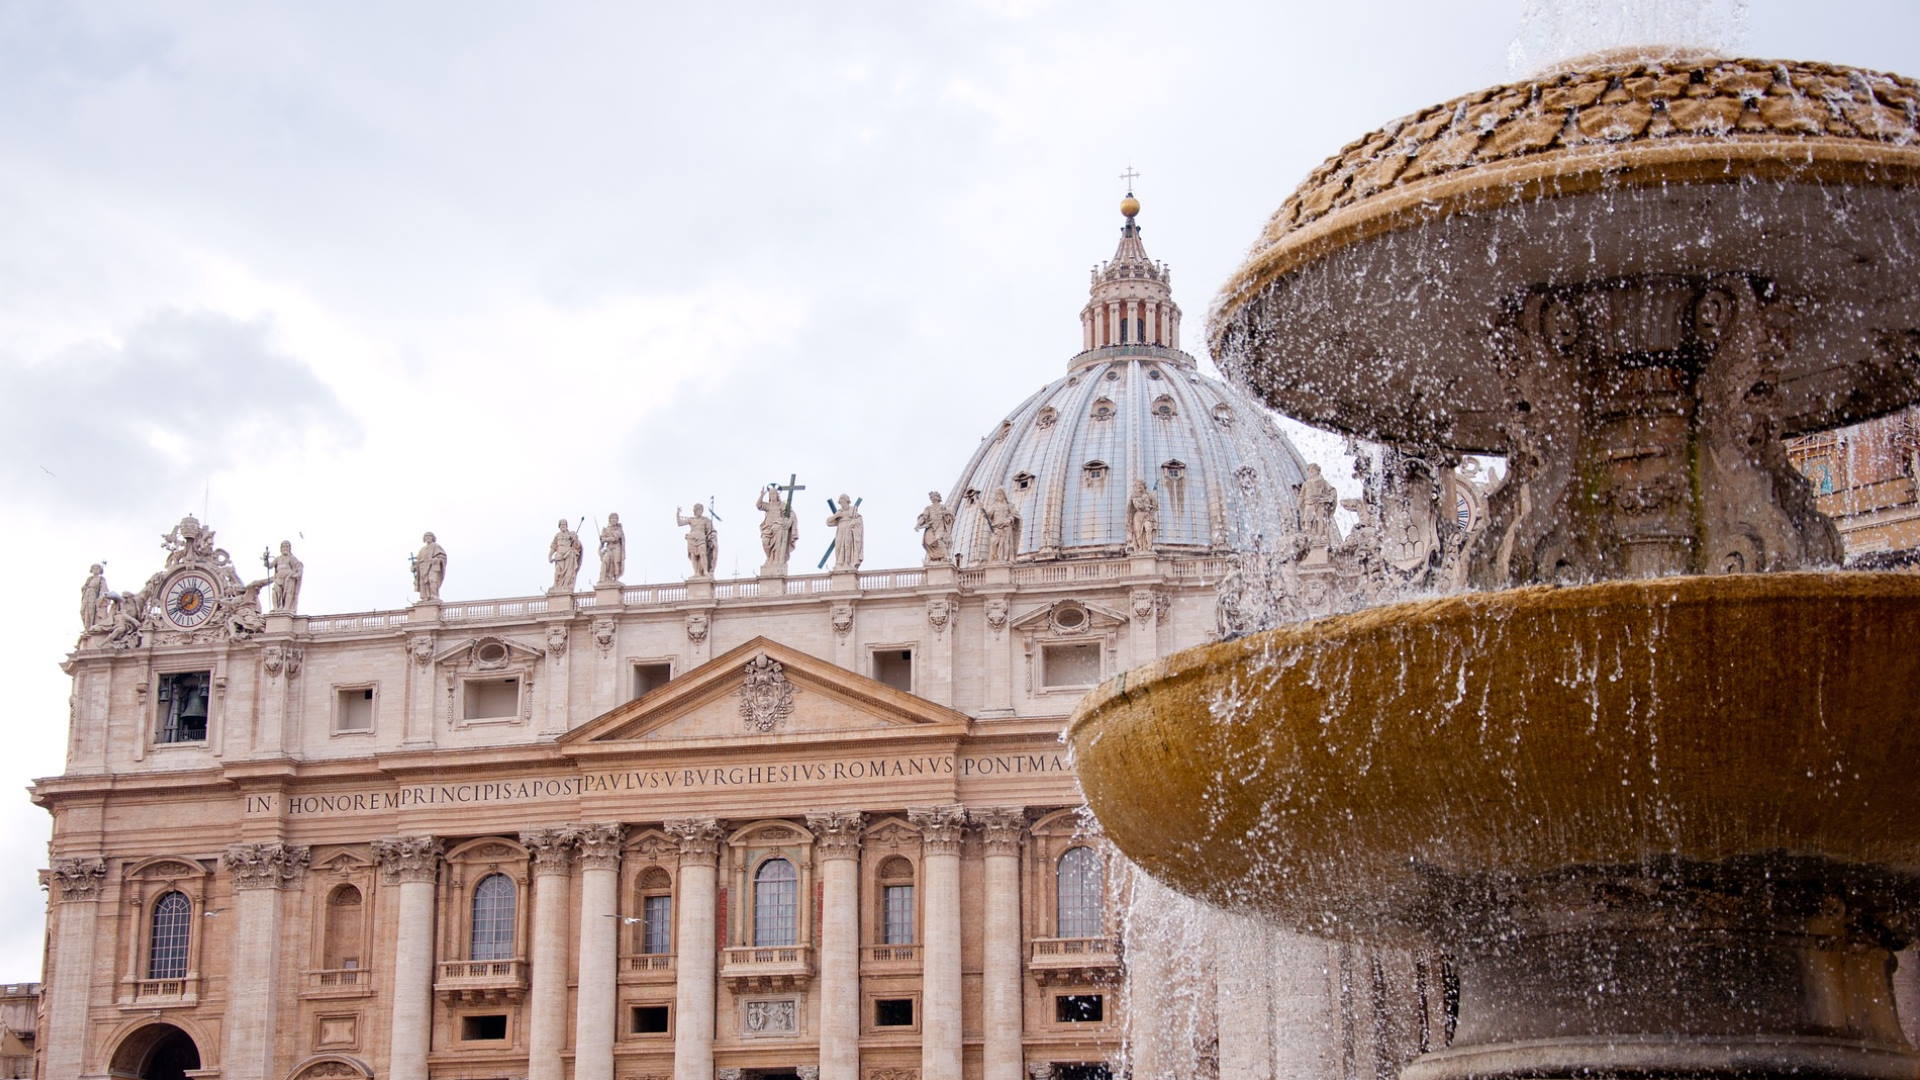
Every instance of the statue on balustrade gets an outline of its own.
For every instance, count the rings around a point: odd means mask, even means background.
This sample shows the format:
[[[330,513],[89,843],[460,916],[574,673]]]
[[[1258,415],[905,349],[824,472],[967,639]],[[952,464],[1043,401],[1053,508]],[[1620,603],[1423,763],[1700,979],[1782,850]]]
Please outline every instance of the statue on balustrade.
[[[600,572],[598,585],[618,585],[624,572],[625,550],[626,544],[624,530],[617,513],[609,513],[608,523],[599,533]]]
[[[550,593],[570,593],[574,590],[583,556],[583,546],[579,536],[563,518],[558,523],[558,530],[550,544],[548,559],[553,566],[554,577]]]
[[[695,503],[691,517],[686,516],[676,506],[676,519],[678,524],[687,528],[686,539],[687,553],[692,569],[692,576],[696,578],[711,577],[717,558],[717,531],[712,520],[706,513],[704,504]]]
[[[839,498],[835,511],[825,522],[835,529],[835,571],[856,571],[863,560],[864,550],[864,522],[857,505],[849,494],[843,493]]]
[[[304,565],[294,554],[290,541],[283,540],[280,545],[278,557],[267,558],[263,554],[263,559],[271,573],[271,607],[274,612],[296,613],[299,595],[304,575]]]
[[[760,534],[765,559],[761,572],[767,575],[784,574],[787,570],[791,554],[797,544],[797,517],[776,486],[768,485],[762,489],[755,502],[755,507],[763,512]]]
[[[447,566],[447,552],[437,543],[435,534],[429,531],[423,534],[423,545],[412,559],[412,569],[415,586],[420,602],[438,602]]]
[[[916,519],[915,528],[921,531],[926,566],[943,565],[951,561],[952,530],[955,519],[953,512],[943,502],[938,491],[929,491],[929,503]]]

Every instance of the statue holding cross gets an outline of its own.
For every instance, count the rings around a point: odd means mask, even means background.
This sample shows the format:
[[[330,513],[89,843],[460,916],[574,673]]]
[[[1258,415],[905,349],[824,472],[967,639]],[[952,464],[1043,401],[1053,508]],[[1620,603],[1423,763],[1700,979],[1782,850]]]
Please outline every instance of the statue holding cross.
[[[791,475],[788,485],[770,484],[763,488],[755,503],[756,508],[763,512],[760,534],[765,560],[760,572],[762,576],[782,576],[786,573],[791,554],[797,544],[797,519],[791,507],[792,494],[798,490],[804,490],[806,486],[797,484],[797,475]],[[783,503],[781,495],[783,490],[787,494]]]
[[[836,572],[854,571],[858,569],[864,557],[864,520],[858,508],[860,501],[843,492],[837,504],[829,498],[828,505],[834,511],[825,522],[835,530],[834,540],[827,552],[835,557],[834,568]],[[823,555],[821,562],[825,562],[827,556]]]

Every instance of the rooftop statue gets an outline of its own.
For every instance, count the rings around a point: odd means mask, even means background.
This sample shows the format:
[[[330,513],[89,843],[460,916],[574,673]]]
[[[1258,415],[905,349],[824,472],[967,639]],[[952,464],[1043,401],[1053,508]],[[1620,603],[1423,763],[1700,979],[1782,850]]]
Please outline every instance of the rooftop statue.
[[[788,500],[783,498],[777,485],[768,485],[759,492],[754,506],[764,513],[759,531],[765,560],[761,572],[766,575],[783,575],[787,570],[791,555],[798,541],[797,519]]]
[[[925,554],[925,564],[929,566],[949,564],[952,560],[952,531],[956,515],[943,502],[938,491],[929,491],[929,503],[916,519],[915,528],[921,531],[921,540]]]
[[[272,592],[271,596],[272,610],[277,613],[297,613],[299,594],[304,575],[304,564],[294,555],[291,542],[283,540],[280,545],[278,557],[269,557],[263,554],[263,559],[271,573]]]
[[[717,560],[717,530],[712,520],[706,513],[704,504],[696,503],[690,517],[685,515],[676,506],[676,520],[679,525],[687,527],[685,539],[693,577],[704,578],[712,576],[714,566]]]
[[[598,585],[619,585],[624,572],[626,545],[624,529],[620,522],[618,513],[609,513],[608,524],[600,531],[599,539],[600,572]]]
[[[423,534],[423,545],[412,559],[412,574],[420,602],[438,602],[447,567],[447,553],[437,542],[434,533],[430,531]]]
[[[583,546],[578,534],[570,528],[565,519],[559,519],[558,530],[550,543],[548,558],[553,568],[553,582],[550,593],[570,593],[574,590],[583,556]]]
[[[864,522],[857,505],[850,495],[843,493],[839,498],[837,507],[825,522],[834,529],[835,571],[852,571],[858,569],[864,557]]]

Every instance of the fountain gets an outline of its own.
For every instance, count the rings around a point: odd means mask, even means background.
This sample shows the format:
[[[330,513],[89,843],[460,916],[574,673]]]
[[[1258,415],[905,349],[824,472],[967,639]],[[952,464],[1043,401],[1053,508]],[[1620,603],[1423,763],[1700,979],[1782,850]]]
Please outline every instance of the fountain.
[[[1457,973],[1457,1025],[1450,1043],[1410,1063],[1405,1079],[1577,1075],[1914,1077],[1920,1067],[1892,1008],[1892,953],[1913,940],[1920,911],[1920,808],[1908,786],[1920,771],[1920,576],[1837,571],[1841,548],[1782,453],[1781,438],[1881,415],[1920,397],[1920,89],[1901,77],[1814,63],[1728,59],[1669,50],[1652,57],[1606,54],[1424,110],[1354,142],[1312,173],[1275,216],[1213,313],[1212,345],[1228,373],[1288,415],[1425,454],[1502,453],[1511,472],[1488,500],[1489,525],[1466,555],[1473,592],[1399,603],[1203,646],[1117,678],[1088,697],[1067,730],[1088,801],[1118,848],[1173,888],[1305,932],[1351,941],[1438,949]]]

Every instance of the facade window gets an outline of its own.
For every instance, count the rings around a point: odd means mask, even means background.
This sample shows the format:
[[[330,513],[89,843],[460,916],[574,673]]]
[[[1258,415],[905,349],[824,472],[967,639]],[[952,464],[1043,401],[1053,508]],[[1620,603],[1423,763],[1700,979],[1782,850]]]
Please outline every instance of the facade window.
[[[503,960],[513,958],[516,908],[516,890],[511,880],[504,874],[494,873],[484,878],[476,885],[473,896],[469,954],[471,960]]]
[[[672,666],[670,662],[651,662],[649,663],[634,663],[633,668],[633,698],[638,698],[667,683],[672,678]]]
[[[1076,846],[1066,851],[1060,858],[1057,869],[1057,936],[1064,938],[1088,938],[1103,934],[1103,875],[1099,857],[1090,847]]]
[[[516,676],[498,679],[468,680],[464,683],[463,720],[514,718],[519,712],[520,681]]]
[[[776,858],[765,861],[755,873],[754,884],[753,941],[754,946],[792,946],[797,941],[797,875],[793,864],[785,859]]]
[[[374,690],[370,686],[337,690],[336,697],[335,730],[340,732],[369,731],[374,728]]]
[[[164,675],[161,679],[158,694],[160,714],[158,743],[204,742],[207,736],[210,672],[189,672]]]
[[[631,1032],[635,1034],[668,1034],[670,1029],[669,1021],[670,1017],[668,1005],[643,1005],[633,1007],[631,1011]]]
[[[641,953],[651,955],[662,955],[672,952],[672,898],[668,895],[651,895],[644,898],[642,911],[643,929]]]
[[[508,1036],[507,1026],[508,1018],[505,1014],[481,1014],[461,1017],[461,1039],[465,1041],[486,1041],[505,1040]]]
[[[1074,687],[1095,685],[1101,681],[1102,663],[1102,645],[1098,642],[1047,644],[1042,646],[1042,684],[1047,687]]]
[[[874,1004],[874,1027],[911,1027],[914,1023],[914,1000],[910,998],[892,998],[890,999],[875,999]]]
[[[149,979],[184,979],[187,974],[192,913],[190,900],[181,892],[170,891],[159,898],[153,909],[147,968]]]
[[[1104,994],[1067,994],[1055,997],[1055,1021],[1062,1023],[1097,1023],[1104,1021]]]
[[[360,956],[363,934],[363,898],[359,889],[349,884],[342,884],[327,897],[325,916],[323,962],[325,968],[333,970],[356,969],[361,966]]]
[[[915,888],[911,884],[883,886],[883,944],[913,944],[915,939]]]
[[[913,654],[911,649],[875,649],[872,654],[874,680],[909,694],[913,691]]]

